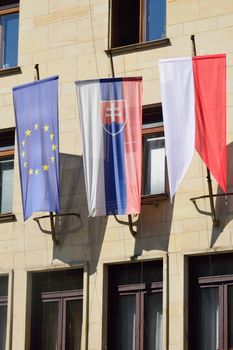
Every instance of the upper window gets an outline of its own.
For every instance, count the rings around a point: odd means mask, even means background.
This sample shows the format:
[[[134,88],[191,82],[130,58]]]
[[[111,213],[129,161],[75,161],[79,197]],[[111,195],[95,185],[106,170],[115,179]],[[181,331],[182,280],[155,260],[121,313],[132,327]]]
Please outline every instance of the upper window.
[[[157,261],[153,262],[147,262],[113,266],[109,267],[109,274],[108,278],[109,284],[108,313],[108,349],[115,350],[130,350],[134,349],[141,350],[162,350],[162,320],[163,316],[162,309],[162,261]]]
[[[155,40],[164,39],[166,35],[166,0],[112,0],[112,17],[111,21],[112,25],[112,36],[111,47],[117,47],[149,41]]]
[[[18,36],[19,14],[19,3],[11,0],[6,1],[1,1],[0,6],[0,68],[8,68],[17,66],[18,58]]]
[[[189,269],[189,349],[210,350],[228,350],[233,349],[233,253],[221,255],[211,255],[203,257],[196,257],[190,258]]]
[[[38,273],[33,273],[32,278],[32,298],[31,321],[31,344],[30,349],[35,350],[81,350],[81,344],[82,317],[83,281],[83,272],[80,268],[79,270],[68,270]]]
[[[14,128],[13,130],[0,132],[0,214],[12,213],[13,186],[13,182],[14,160],[14,145],[15,133]]]
[[[160,103],[156,105],[148,105],[143,107],[143,119],[142,123],[143,127],[142,132],[143,142],[143,161],[142,192],[144,199],[156,195],[156,196],[160,195],[165,194],[165,142],[164,133],[162,111],[162,107]]]

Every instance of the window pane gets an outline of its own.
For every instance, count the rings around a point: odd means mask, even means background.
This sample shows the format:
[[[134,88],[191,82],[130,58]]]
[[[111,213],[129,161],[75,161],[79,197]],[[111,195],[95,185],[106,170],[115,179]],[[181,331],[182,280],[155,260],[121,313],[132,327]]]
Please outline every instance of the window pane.
[[[0,276],[0,296],[7,296],[8,294],[8,277],[7,275],[5,276]]]
[[[198,318],[198,345],[199,343],[198,349],[203,350],[215,350],[219,349],[219,290],[217,286],[212,288],[201,288],[200,291],[199,320]]]
[[[5,68],[12,67],[17,65],[18,47],[18,26],[19,16],[18,12],[13,14],[6,15],[2,17],[1,18],[1,22],[0,22],[3,29],[3,53],[4,53],[3,58],[3,68]]]
[[[33,284],[36,292],[38,289],[42,292],[64,291],[69,290],[75,290],[83,288],[83,269],[72,269],[70,270],[54,271],[50,271],[41,273],[37,273],[33,274]]]
[[[65,349],[67,350],[79,350],[81,346],[81,341],[82,319],[82,300],[70,300],[66,302],[66,328]]]
[[[147,0],[146,3],[146,39],[147,41],[160,39],[165,38],[166,34],[166,1],[164,0]]]
[[[42,346],[41,350],[59,350],[58,345],[58,317],[59,305],[57,301],[55,302],[44,302],[42,308]]]
[[[7,305],[0,305],[0,350],[5,350],[6,339],[6,335],[7,317]]]
[[[163,278],[162,261],[158,260],[156,261],[139,263],[135,263],[122,265],[114,265],[109,267],[110,275],[109,279],[110,285],[123,285],[143,283],[162,282]]]
[[[139,26],[140,10],[140,0],[113,0],[112,3],[112,28],[113,32],[112,39],[112,47],[118,47],[140,42],[139,41],[139,30],[140,24]]]
[[[126,296],[121,296],[119,299],[118,312],[118,321],[117,325],[118,330],[117,345],[118,343],[117,350],[135,350],[135,337],[136,315],[136,299],[135,295],[124,295]]]
[[[12,212],[12,206],[13,186],[13,170],[14,164],[13,160],[7,160],[3,161],[0,161],[0,212],[3,213]]]
[[[233,348],[233,286],[228,286],[228,339],[229,345],[228,343],[229,348]]]
[[[161,194],[165,192],[165,141],[164,137],[158,138],[148,136],[144,137],[143,148],[143,195]]]
[[[144,330],[144,350],[162,350],[162,293],[157,292],[152,294],[145,294],[145,309]]]

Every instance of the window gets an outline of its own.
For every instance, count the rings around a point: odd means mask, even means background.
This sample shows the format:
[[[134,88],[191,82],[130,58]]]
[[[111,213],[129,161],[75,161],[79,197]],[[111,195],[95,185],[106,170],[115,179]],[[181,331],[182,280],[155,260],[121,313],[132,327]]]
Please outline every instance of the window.
[[[0,215],[5,214],[12,213],[12,208],[13,186],[13,181],[14,159],[14,144],[15,132],[13,128],[9,130],[0,132]]]
[[[112,40],[111,45],[113,48],[133,44],[155,40],[164,39],[166,34],[166,0],[112,0],[112,17],[111,21],[112,25]]]
[[[18,54],[18,36],[19,14],[19,3],[11,0],[6,1],[1,1],[0,5],[0,68],[8,68],[17,66]]]
[[[143,107],[143,128],[142,132],[143,142],[143,165],[142,184],[142,188],[143,202],[147,201],[153,197],[165,194],[165,142],[164,133],[162,111],[162,107],[160,103],[156,105],[148,105]]]
[[[36,273],[32,273],[32,300],[31,323],[31,350],[81,350],[82,309],[83,289],[83,270],[70,270]]]
[[[221,255],[212,255],[205,257],[190,258],[189,271],[189,328],[189,349],[210,350],[228,350],[233,349],[233,253]]]
[[[7,329],[7,314],[8,294],[8,276],[0,276],[0,350],[5,350],[6,345]]]
[[[135,263],[124,265],[110,266],[109,269],[108,326],[108,348],[112,350],[162,350],[162,282],[162,261]]]

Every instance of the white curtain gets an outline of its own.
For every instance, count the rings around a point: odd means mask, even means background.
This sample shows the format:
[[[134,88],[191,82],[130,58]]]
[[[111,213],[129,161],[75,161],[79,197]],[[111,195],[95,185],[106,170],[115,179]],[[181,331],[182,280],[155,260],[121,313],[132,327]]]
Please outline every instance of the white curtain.
[[[219,350],[219,291],[218,287],[211,287],[209,288],[201,288],[200,295],[200,305],[198,325],[199,329],[199,343],[198,350]]]

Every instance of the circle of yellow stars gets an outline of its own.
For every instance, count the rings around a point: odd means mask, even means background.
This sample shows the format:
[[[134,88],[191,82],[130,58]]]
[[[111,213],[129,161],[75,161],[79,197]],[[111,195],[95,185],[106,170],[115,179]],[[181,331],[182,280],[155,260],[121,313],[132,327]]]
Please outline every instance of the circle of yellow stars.
[[[55,136],[53,132],[50,132],[50,128],[48,124],[45,124],[43,127],[44,132],[48,134],[51,141],[51,148],[52,154],[50,158],[50,162],[54,163],[55,159],[54,152],[56,152],[58,146],[54,143]],[[29,166],[28,162],[25,160],[23,163],[24,168],[28,170],[28,174],[30,175],[34,175],[36,176],[40,174],[40,172],[48,172],[49,170],[49,164],[44,163],[41,167],[42,168],[38,168],[34,169],[30,167]],[[29,129],[25,130],[25,139],[22,140],[21,145],[22,148],[21,157],[23,160],[26,156],[25,147],[26,143],[32,135],[32,131],[38,131],[40,128],[40,126],[37,122],[34,126],[34,130]]]

